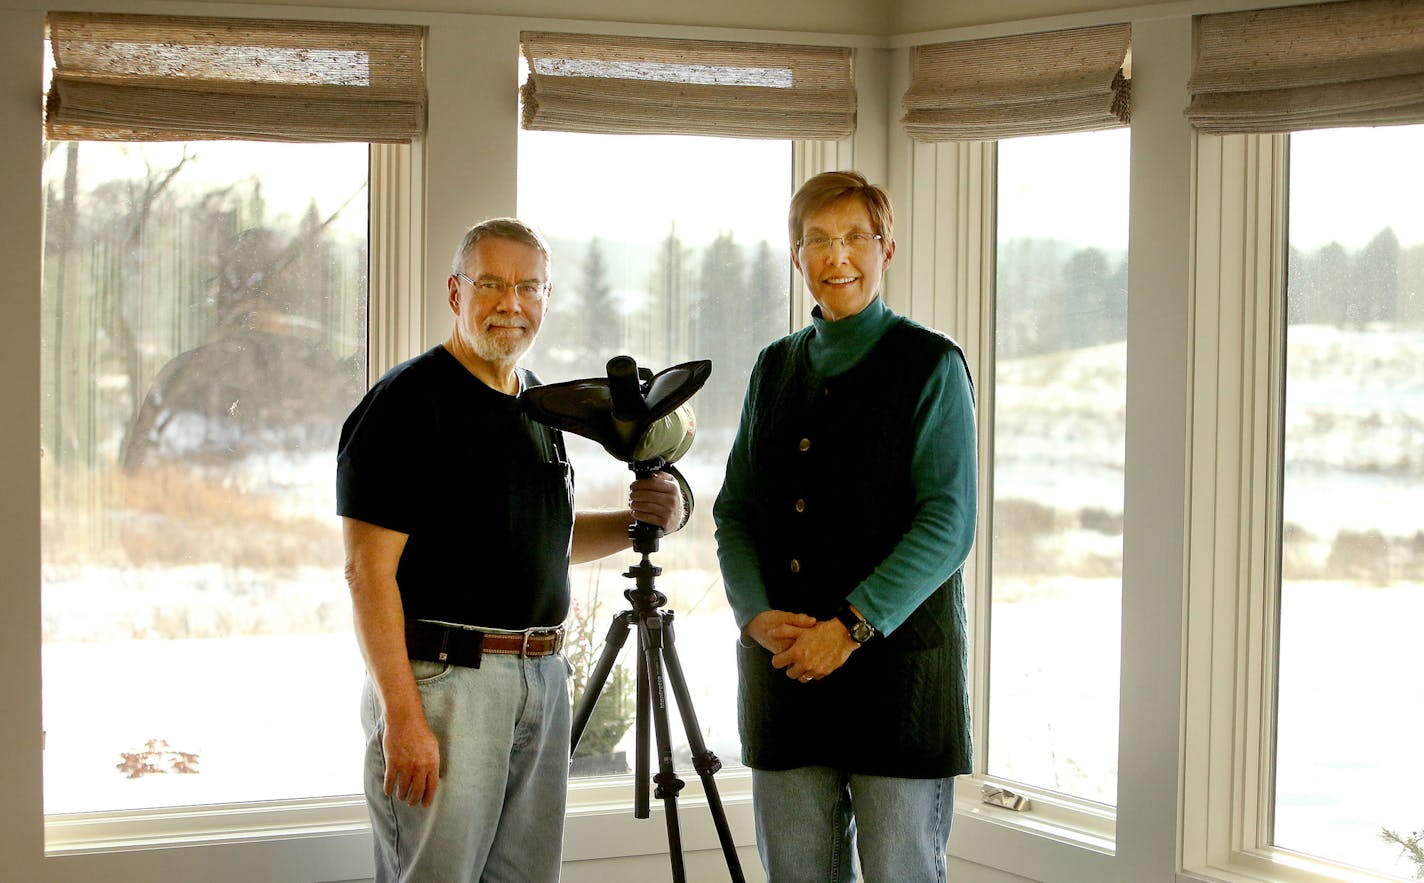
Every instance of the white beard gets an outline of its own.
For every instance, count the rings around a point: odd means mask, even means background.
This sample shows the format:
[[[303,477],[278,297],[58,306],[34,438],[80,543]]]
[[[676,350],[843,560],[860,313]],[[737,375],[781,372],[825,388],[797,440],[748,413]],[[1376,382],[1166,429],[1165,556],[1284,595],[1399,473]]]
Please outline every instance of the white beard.
[[[494,364],[511,364],[518,360],[533,345],[536,335],[527,324],[520,335],[507,330],[493,331],[487,328],[480,331],[471,342],[472,348],[481,359]]]

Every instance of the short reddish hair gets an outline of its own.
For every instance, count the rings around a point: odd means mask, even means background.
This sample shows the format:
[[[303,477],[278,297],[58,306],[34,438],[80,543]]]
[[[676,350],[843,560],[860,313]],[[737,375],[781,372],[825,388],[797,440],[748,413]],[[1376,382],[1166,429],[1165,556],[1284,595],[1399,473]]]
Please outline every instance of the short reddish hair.
[[[868,211],[875,232],[882,237],[882,249],[893,239],[893,210],[889,196],[884,189],[869,183],[859,172],[844,170],[821,173],[809,179],[799,187],[790,202],[788,218],[790,241],[793,251],[804,233],[803,224],[805,217],[839,200],[853,197],[859,199]]]

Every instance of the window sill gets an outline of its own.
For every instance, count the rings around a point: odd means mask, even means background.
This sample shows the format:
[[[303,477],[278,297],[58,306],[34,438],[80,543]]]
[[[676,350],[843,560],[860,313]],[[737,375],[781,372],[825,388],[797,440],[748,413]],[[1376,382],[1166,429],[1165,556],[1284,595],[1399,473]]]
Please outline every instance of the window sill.
[[[1015,783],[978,776],[964,776],[957,779],[955,809],[956,817],[977,819],[999,827],[1017,830],[1109,857],[1115,853],[1116,814],[1113,807],[1052,792],[1037,790]],[[986,785],[1006,788],[1030,801],[1030,810],[1016,811],[984,803],[981,798],[981,788]]]
[[[262,803],[217,805],[197,807],[175,807],[114,813],[89,813],[48,816],[45,821],[47,857],[222,843],[226,844],[283,838],[359,833],[370,830],[364,800],[351,796]]]
[[[1115,866],[1115,815],[1112,808],[978,776],[963,776],[957,781],[955,818],[949,844],[949,855],[955,859],[1030,880],[1097,881],[1121,878],[1120,870]],[[1028,798],[1032,804],[1028,811],[1015,811],[981,803],[981,787],[987,783],[999,788],[1007,784],[1014,793]]]
[[[46,854],[49,858],[349,835],[369,836],[369,822],[364,801],[359,795],[260,803],[178,807],[110,813],[55,814],[46,818]],[[633,815],[634,786],[631,775],[573,780],[570,784],[565,851],[565,860],[581,860],[666,852],[666,824],[661,801],[651,797],[651,820],[636,820]],[[685,850],[718,849],[720,845],[710,809],[699,778],[691,770],[677,770],[686,783],[676,803]],[[735,844],[739,847],[754,845],[750,773],[739,768],[716,775],[717,787]]]
[[[1233,853],[1227,863],[1189,868],[1176,876],[1179,883],[1396,883],[1401,878],[1376,873],[1355,867],[1339,864],[1286,850],[1264,849],[1256,851],[1240,851]]]

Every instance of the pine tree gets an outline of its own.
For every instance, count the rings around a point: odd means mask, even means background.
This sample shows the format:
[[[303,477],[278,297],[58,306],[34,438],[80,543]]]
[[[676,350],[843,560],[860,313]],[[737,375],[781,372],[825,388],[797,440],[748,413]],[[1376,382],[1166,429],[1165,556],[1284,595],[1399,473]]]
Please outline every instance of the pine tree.
[[[740,344],[749,331],[752,311],[749,301],[742,289],[745,273],[743,256],[731,232],[723,231],[718,234],[702,255],[696,298],[696,358],[712,359],[714,372],[708,382],[708,393],[702,397],[699,412],[708,424],[724,425],[735,418],[729,411],[741,401],[734,394]]]
[[[581,266],[581,273],[578,291],[582,332],[582,343],[578,368],[590,372],[592,376],[602,373],[608,360],[613,356],[622,336],[622,315],[613,297],[612,287],[608,278],[602,243],[597,236],[589,241]]]
[[[667,235],[659,245],[654,269],[648,285],[648,302],[642,316],[640,332],[634,336],[637,352],[633,354],[639,361],[656,370],[666,365],[691,358],[691,312],[687,297],[688,289],[687,250],[678,236],[674,220]]]
[[[1400,243],[1392,227],[1386,227],[1374,236],[1368,244],[1355,256],[1352,274],[1362,292],[1361,312],[1366,321],[1395,322],[1398,316]]]

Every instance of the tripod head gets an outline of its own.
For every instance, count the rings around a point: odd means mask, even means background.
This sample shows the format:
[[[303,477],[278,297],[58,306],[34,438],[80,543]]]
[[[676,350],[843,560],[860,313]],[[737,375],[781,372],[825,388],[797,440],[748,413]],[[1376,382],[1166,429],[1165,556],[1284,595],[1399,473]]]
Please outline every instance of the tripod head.
[[[642,554],[645,563],[648,559],[648,555],[659,550],[659,541],[664,535],[663,529],[657,525],[639,520],[628,527],[627,532],[633,543],[634,550]],[[650,477],[655,473],[669,467],[668,463],[661,458],[630,463],[629,468],[634,471],[636,477],[641,478]]]

